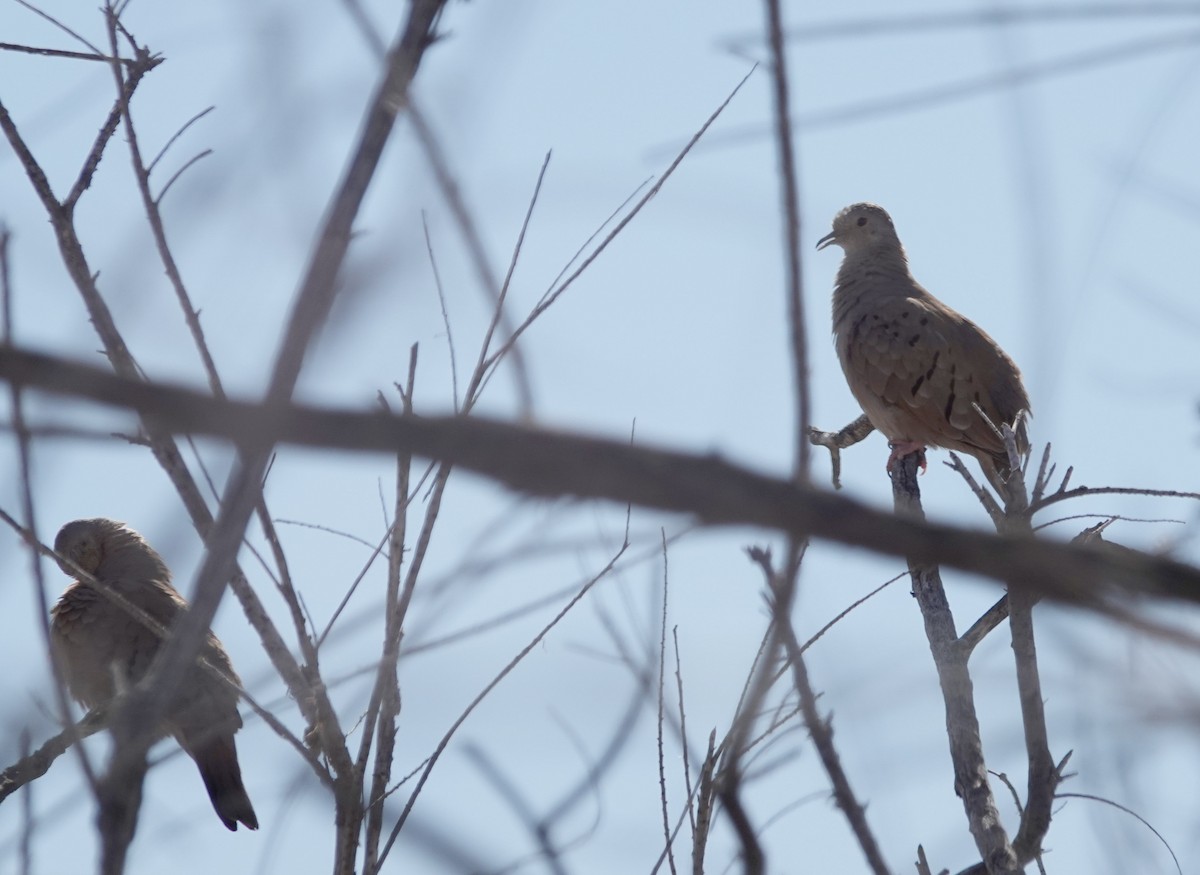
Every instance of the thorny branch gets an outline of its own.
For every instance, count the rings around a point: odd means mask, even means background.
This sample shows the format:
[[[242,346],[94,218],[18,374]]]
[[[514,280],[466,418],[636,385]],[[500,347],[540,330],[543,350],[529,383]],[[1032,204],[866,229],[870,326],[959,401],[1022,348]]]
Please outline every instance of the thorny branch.
[[[968,652],[958,647],[958,636],[937,565],[917,558],[909,558],[914,595],[924,620],[925,629],[942,690],[945,707],[947,732],[954,775],[954,789],[962,801],[972,835],[989,875],[1020,875],[1021,868],[1003,825],[989,784],[978,718],[975,708],[973,683],[967,666]],[[917,481],[918,454],[910,454],[893,465],[893,493],[897,514],[920,519],[924,518]]]

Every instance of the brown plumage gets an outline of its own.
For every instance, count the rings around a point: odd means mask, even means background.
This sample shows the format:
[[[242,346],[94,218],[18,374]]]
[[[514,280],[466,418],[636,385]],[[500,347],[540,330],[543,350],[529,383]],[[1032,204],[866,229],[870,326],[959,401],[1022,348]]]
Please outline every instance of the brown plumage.
[[[845,250],[833,297],[833,328],[838,356],[851,391],[874,426],[892,442],[894,459],[927,445],[961,451],[976,457],[991,484],[1004,496],[1011,470],[1004,444],[971,405],[977,404],[997,428],[1003,423],[1012,425],[1021,411],[1030,411],[1030,403],[1017,366],[986,332],[927,292],[910,274],[906,255],[888,213],[876,204],[860,203],[845,208],[833,220],[833,231],[817,242],[818,250],[834,243]],[[1022,421],[1016,441],[1021,455],[1028,453],[1028,438]]]
[[[145,674],[161,644],[160,635],[88,583],[76,580],[66,590],[52,610],[52,638],[70,693],[89,709],[109,702],[117,692],[137,682]],[[227,828],[235,831],[239,822],[252,830],[259,828],[256,815],[243,785],[233,734],[243,725],[237,709],[237,693],[197,663],[185,677],[161,727],[161,733],[173,735],[198,768],[216,812]],[[171,584],[171,574],[162,559],[137,532],[116,521],[101,518],[70,521],[56,535],[55,550],[169,630],[187,604]],[[240,686],[240,682],[220,641],[210,631],[200,656]],[[64,572],[75,577],[76,571],[60,560]]]

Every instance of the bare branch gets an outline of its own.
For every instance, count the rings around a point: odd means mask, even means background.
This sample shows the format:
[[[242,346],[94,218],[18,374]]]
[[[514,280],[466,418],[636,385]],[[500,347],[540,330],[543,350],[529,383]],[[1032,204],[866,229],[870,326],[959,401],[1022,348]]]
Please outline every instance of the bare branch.
[[[14,0],[20,5],[36,15],[42,18],[64,33],[71,37],[83,45],[96,55],[104,54],[99,49],[83,37],[51,15],[26,0]]]
[[[786,268],[788,325],[792,359],[792,378],[795,397],[795,440],[794,476],[799,481],[808,481],[809,475],[811,406],[801,264],[801,232],[798,176],[795,165],[793,138],[790,121],[790,102],[780,0],[765,0],[767,15],[767,39],[772,59],[773,108],[779,165],[780,189],[784,219],[784,252]]]
[[[791,118],[793,127],[804,132],[818,131],[868,120],[876,122],[887,117],[972,98],[982,94],[1119,63],[1146,56],[1161,56],[1169,50],[1184,51],[1194,47],[1200,34],[1196,29],[1172,29],[1146,37],[1129,39],[1047,60],[1009,67],[1000,73],[973,76],[897,94],[864,99],[846,106],[814,110]],[[725,131],[708,143],[710,147],[727,147],[764,138],[772,133],[765,124],[755,123]]]
[[[664,730],[666,667],[666,634],[668,622],[669,562],[665,529],[661,533],[662,545],[663,581],[658,650],[658,668],[656,682],[656,704],[657,708],[656,723],[657,760],[660,794],[660,802],[664,839],[664,846],[669,869],[672,875],[677,875],[673,843],[673,833],[670,822],[664,747]]]
[[[1054,794],[1059,781],[1059,775],[1049,749],[1049,741],[1033,625],[1033,608],[1039,600],[1037,593],[1019,585],[1019,581],[1010,580],[1008,596],[1009,622],[1028,763],[1027,796],[1017,833],[1013,840],[1013,849],[1022,864],[1038,857],[1042,854],[1041,844],[1050,827]],[[1028,498],[1023,481],[1015,473],[1006,485],[1008,491],[1006,514],[998,527],[1001,532],[1032,536],[1031,522],[1027,512]],[[1006,427],[1005,436],[1011,455],[1015,456],[1012,430]]]
[[[214,110],[215,106],[210,106],[195,114],[178,129],[167,141],[146,167],[147,173],[152,173],[154,169],[166,154],[174,143],[194,124]]]
[[[78,741],[104,729],[107,713],[102,709],[94,709],[81,719],[42,744],[37,750],[22,756],[17,762],[0,772],[0,802],[22,787],[45,774],[56,759]]]
[[[955,777],[954,788],[961,799],[976,845],[990,875],[1020,875],[1021,867],[1003,825],[990,787],[974,700],[973,684],[967,665],[967,653],[959,647],[955,626],[937,566],[917,558],[909,558],[914,594],[923,617],[927,636],[939,678],[945,706],[948,739]],[[893,468],[893,492],[897,514],[923,519],[917,476],[919,454],[910,454],[897,461]]]
[[[456,351],[451,324],[447,308],[446,298],[431,239],[426,215],[424,209],[421,214],[426,247],[447,339],[447,344],[450,362],[454,410],[460,411],[458,375]],[[405,394],[404,399],[406,404],[411,403],[411,395]]]
[[[783,646],[792,675],[793,686],[799,697],[804,722],[831,783],[834,798],[844,814],[872,872],[878,875],[888,875],[889,871],[873,833],[866,821],[864,806],[858,802],[833,742],[832,718],[823,718],[816,707],[817,696],[811,685],[802,650],[788,616],[775,610],[774,623],[780,627]],[[751,548],[749,555],[762,569],[772,592],[779,592],[787,583],[779,578],[771,563],[769,554],[759,548]]]
[[[102,62],[109,63],[112,59],[100,53],[88,53],[0,42],[0,51],[7,51],[40,56]],[[122,63],[127,64],[134,63],[127,59],[116,59]]]
[[[509,349],[543,312],[555,303],[590,265],[659,192],[678,167],[725,109],[752,74],[752,70],[742,78],[725,99],[707,119],[678,153],[654,184],[620,220],[596,247],[582,261],[578,267],[548,291],[501,347],[486,360],[488,368],[505,355]]]
[[[398,837],[430,775],[453,736],[475,709],[516,667],[583,598],[595,584],[609,573],[628,547],[628,540],[596,575],[589,579],[546,625],[496,675],[467,706],[443,736],[422,769],[416,785],[405,804],[379,856],[379,865],[383,863]]]
[[[168,180],[164,185],[157,196],[154,200],[156,206],[160,205],[168,192],[174,184],[188,169],[201,160],[209,155],[213,154],[211,149],[204,149],[186,161]]]
[[[1157,829],[1144,818],[1131,809],[1112,800],[1091,794],[1077,793],[1061,793],[1055,797],[1061,799],[1073,798],[1097,802],[1110,806],[1130,815],[1151,831],[1154,835],[1163,845],[1171,856],[1178,873],[1183,874],[1183,869],[1172,847]]]
[[[1009,616],[1009,605],[1008,596],[1004,595],[995,603],[965,632],[958,638],[958,647],[963,651],[964,657],[968,658],[981,641],[993,630]]]
[[[471,409],[504,356],[490,358],[489,354],[497,328],[502,327],[510,339],[514,333],[505,306],[514,273],[551,159],[551,152],[546,152],[513,250],[505,277],[495,297],[492,315],[482,341],[476,365],[468,388],[466,410]],[[532,415],[532,392],[519,346],[506,344],[507,355],[512,355],[520,392],[519,416],[526,417]]]
[[[1133,597],[1162,597],[1200,603],[1200,569],[1168,558],[1133,551],[1117,552],[1014,535],[997,535],[897,516],[835,494],[775,479],[708,455],[695,455],[471,417],[409,417],[219,400],[184,388],[125,379],[98,369],[0,345],[0,379],[151,413],[162,426],[180,432],[223,436],[240,443],[281,442],[393,453],[405,446],[417,455],[461,465],[527,493],[599,498],[691,514],[709,525],[745,524],[828,539],[922,562],[938,562],[1037,590],[1041,595],[1103,612],[1124,622],[1135,621]],[[1171,631],[1143,620],[1142,627]]]

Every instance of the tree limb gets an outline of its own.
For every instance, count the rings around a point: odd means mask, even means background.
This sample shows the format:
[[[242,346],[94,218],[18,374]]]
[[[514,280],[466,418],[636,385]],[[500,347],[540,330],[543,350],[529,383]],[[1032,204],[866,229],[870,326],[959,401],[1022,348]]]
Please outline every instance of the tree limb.
[[[1078,605],[1152,629],[1133,612],[1145,596],[1200,603],[1200,569],[1168,558],[1129,550],[1116,551],[1014,535],[999,535],[897,516],[836,494],[761,474],[712,455],[696,455],[485,419],[481,417],[428,417],[321,409],[296,404],[223,401],[186,388],[124,379],[100,369],[0,345],[0,379],[148,413],[172,431],[219,436],[240,443],[271,442],[390,453],[406,448],[415,455],[448,461],[530,494],[598,498],[690,514],[711,525],[753,525],[802,536],[809,535],[925,563],[937,562],[1028,588],[1046,597]],[[1196,641],[1163,625],[1154,629],[1195,645]]]
[[[970,829],[989,875],[1020,875],[1022,870],[1001,822],[989,782],[973,695],[973,686],[967,663],[969,652],[958,646],[958,637],[937,566],[911,557],[909,563],[914,595],[925,622],[925,628],[942,690],[945,706],[947,731],[954,774],[955,790],[962,800]],[[917,480],[918,454],[913,453],[897,461],[893,468],[893,493],[897,514],[924,519]]]

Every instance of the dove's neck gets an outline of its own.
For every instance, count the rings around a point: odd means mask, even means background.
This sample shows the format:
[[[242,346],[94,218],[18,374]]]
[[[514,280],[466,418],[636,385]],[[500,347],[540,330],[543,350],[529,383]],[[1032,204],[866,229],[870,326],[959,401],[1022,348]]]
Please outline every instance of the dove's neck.
[[[877,278],[912,280],[904,248],[897,245],[883,246],[868,247],[846,253],[838,273],[837,282],[839,287]]]
[[[105,540],[103,559],[93,575],[99,579],[139,581],[152,580],[169,583],[171,579],[170,571],[163,560],[140,535],[125,527],[119,527],[107,533]]]
[[[864,300],[877,301],[879,297],[894,294],[900,296],[912,294],[914,289],[919,289],[910,272],[903,248],[896,246],[866,248],[846,254],[838,272],[833,298],[833,314],[835,326],[842,324],[852,312],[862,308]]]

